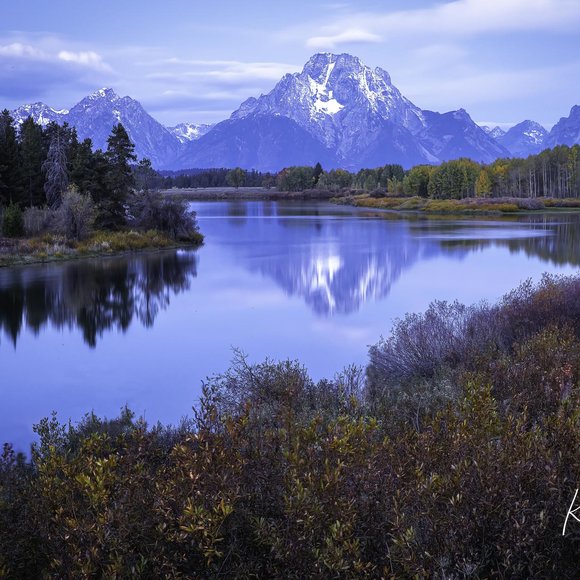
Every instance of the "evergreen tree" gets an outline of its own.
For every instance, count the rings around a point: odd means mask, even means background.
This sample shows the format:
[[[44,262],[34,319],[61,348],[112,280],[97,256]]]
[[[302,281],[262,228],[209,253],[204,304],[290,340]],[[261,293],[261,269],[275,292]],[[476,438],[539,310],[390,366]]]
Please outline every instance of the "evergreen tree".
[[[8,110],[4,109],[0,115],[0,205],[7,205],[11,202],[21,201],[18,198],[18,191],[20,183],[20,158],[16,132],[13,125],[13,119]]]
[[[71,180],[77,187],[80,193],[85,194],[91,194],[95,199],[95,178],[97,161],[95,155],[92,150],[92,142],[88,138],[81,142],[75,138],[72,144],[69,156],[70,176]]]
[[[125,223],[125,205],[128,195],[134,184],[134,176],[130,164],[138,159],[134,153],[134,145],[131,141],[123,125],[119,123],[113,127],[112,132],[108,139],[108,146],[104,157],[108,163],[108,173],[107,177],[108,189],[108,196],[101,204],[101,214],[99,218],[99,225],[114,228]]]
[[[320,163],[318,162],[317,162],[314,168],[313,177],[313,183],[315,187],[318,183],[320,177],[323,173],[323,169]]]
[[[22,178],[21,188],[22,194],[22,201],[30,207],[43,205],[45,202],[45,196],[44,187],[45,179],[42,168],[43,162],[46,158],[48,152],[45,142],[42,127],[30,117],[22,123],[20,130],[20,143]]]

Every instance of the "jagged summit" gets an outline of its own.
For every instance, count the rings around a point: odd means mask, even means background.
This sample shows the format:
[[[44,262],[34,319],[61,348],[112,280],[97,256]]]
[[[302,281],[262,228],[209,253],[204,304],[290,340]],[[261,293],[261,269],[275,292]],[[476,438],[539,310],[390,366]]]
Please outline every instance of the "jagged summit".
[[[484,131],[484,132],[496,140],[506,134],[506,131],[501,128],[502,127],[497,126],[493,127],[494,128],[487,126],[483,126],[481,127]]]
[[[497,141],[509,151],[512,156],[517,157],[526,157],[530,155],[538,153],[544,148],[548,133],[544,127],[535,121],[526,120],[509,129],[504,135],[498,137]]]
[[[571,108],[569,117],[562,117],[552,129],[545,143],[550,147],[562,144],[571,146],[575,144],[580,144],[580,105],[576,105]]]
[[[111,88],[107,87],[99,89],[92,93],[88,98],[91,99],[102,98],[106,98],[110,100],[116,100],[120,98],[118,94]]]
[[[15,122],[16,126],[20,126],[27,118],[31,117],[38,123],[43,126],[47,125],[51,122],[61,123],[63,118],[69,113],[67,109],[56,110],[41,102],[32,103],[23,105],[12,111],[12,116]]]
[[[359,58],[346,54],[318,53],[310,58],[301,72],[285,75],[269,94],[246,100],[231,116],[231,120],[240,120],[253,116],[277,115],[291,119],[327,148],[335,151],[344,166],[353,166],[359,164],[359,158],[365,157],[367,148],[380,140],[380,135],[385,124],[393,124],[415,134],[424,128],[421,110],[401,95],[400,91],[392,84],[389,74],[380,68],[373,69],[363,64]],[[417,149],[407,143],[398,142],[394,148]],[[417,154],[422,161],[429,161],[429,155]],[[399,134],[397,140],[405,140],[408,136]]]

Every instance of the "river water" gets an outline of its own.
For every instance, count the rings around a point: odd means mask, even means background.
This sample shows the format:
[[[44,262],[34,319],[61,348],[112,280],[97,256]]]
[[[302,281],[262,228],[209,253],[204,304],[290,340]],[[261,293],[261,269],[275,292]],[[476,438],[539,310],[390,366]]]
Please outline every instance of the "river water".
[[[397,214],[308,202],[201,202],[192,204],[207,242],[197,251],[173,251],[0,270],[0,442],[9,441],[24,452],[33,438],[32,425],[55,410],[62,421],[75,421],[91,410],[101,416],[114,417],[125,403],[149,422],[177,423],[199,398],[202,380],[227,368],[234,348],[242,348],[252,362],[270,359],[299,359],[316,379],[332,375],[349,363],[366,363],[368,347],[390,331],[393,320],[407,312],[424,310],[431,300],[494,301],[526,279],[539,280],[543,273],[575,274],[580,264],[580,215],[558,214],[507,219],[449,218]]]

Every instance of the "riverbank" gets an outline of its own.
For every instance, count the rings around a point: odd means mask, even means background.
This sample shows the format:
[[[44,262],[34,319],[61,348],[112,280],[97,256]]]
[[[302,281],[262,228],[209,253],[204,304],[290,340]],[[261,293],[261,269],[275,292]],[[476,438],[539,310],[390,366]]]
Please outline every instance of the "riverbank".
[[[188,240],[173,240],[160,232],[152,230],[144,232],[130,231],[115,232],[97,231],[83,241],[68,241],[62,236],[54,234],[47,234],[37,237],[24,239],[0,238],[0,267],[23,265],[100,257],[106,257],[136,252],[188,247],[199,247],[203,242],[203,235],[196,231]]]
[[[580,199],[576,198],[557,199],[553,198],[468,198],[456,200],[437,200],[419,197],[373,197],[369,194],[334,196],[332,202],[341,205],[398,211],[417,211],[434,214],[480,214],[495,215],[547,211],[576,210],[580,209]]]

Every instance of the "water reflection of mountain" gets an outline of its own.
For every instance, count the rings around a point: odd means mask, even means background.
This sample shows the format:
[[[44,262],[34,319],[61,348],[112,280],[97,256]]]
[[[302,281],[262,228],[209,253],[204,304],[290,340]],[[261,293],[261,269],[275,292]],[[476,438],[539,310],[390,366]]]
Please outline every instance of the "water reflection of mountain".
[[[580,264],[580,223],[576,217],[568,216],[559,223],[543,216],[512,220],[484,219],[430,219],[356,210],[327,206],[321,211],[315,206],[268,204],[266,208],[259,202],[232,205],[220,214],[229,216],[228,220],[211,220],[218,234],[225,221],[236,225],[235,253],[246,267],[274,280],[288,295],[301,297],[318,315],[345,314],[357,311],[365,301],[385,299],[398,278],[419,261],[443,255],[462,260],[471,252],[491,246],[506,247],[513,252],[524,251],[527,255],[557,264]]]
[[[63,265],[52,265],[44,267],[6,269],[0,273],[0,328],[15,344],[24,326],[38,334],[46,324],[58,328],[81,328],[85,342],[94,348],[98,337],[108,330],[126,330],[135,318],[146,327],[152,326],[159,311],[168,307],[171,296],[188,289],[192,280],[197,274],[197,256],[192,252],[173,252],[96,260],[71,262]]]

